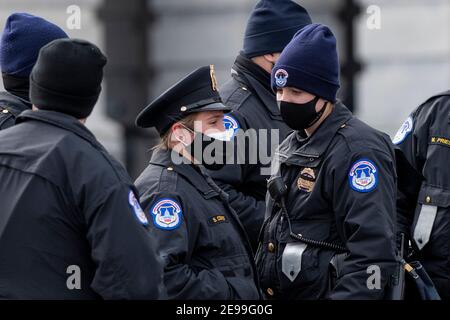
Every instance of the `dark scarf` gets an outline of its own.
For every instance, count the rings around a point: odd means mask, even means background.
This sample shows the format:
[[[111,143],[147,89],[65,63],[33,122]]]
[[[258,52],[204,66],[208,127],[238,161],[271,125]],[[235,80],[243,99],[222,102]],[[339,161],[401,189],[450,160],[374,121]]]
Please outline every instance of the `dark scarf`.
[[[29,98],[29,78],[25,78],[19,77],[4,73],[2,73],[3,83],[5,89],[10,93],[24,100],[25,100],[25,102],[29,103],[30,99]]]
[[[245,77],[250,76],[257,80],[259,82],[270,92],[272,92],[271,85],[271,74],[267,72],[262,68],[246,57],[241,53],[237,57],[234,64],[234,69],[239,72],[243,74]]]

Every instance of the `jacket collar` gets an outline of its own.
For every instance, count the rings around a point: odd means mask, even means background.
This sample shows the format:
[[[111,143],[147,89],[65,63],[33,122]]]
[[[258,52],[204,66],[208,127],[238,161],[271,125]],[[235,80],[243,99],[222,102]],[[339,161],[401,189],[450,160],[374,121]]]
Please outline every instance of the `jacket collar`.
[[[339,101],[334,106],[333,110],[330,114],[311,136],[306,138],[302,137],[298,131],[294,131],[280,146],[279,152],[282,162],[284,157],[286,162],[295,162],[299,157],[304,158],[309,158],[311,162],[321,157],[326,150],[339,129],[343,127],[353,116],[351,112]]]
[[[54,111],[44,110],[26,110],[20,114],[20,116],[16,119],[16,123],[31,121],[39,121],[62,129],[71,132],[87,142],[102,154],[105,159],[110,165],[117,175],[120,180],[126,183],[135,191],[136,191],[135,187],[131,181],[128,174],[121,164],[118,163],[97,140],[90,130],[77,119],[75,117]]]
[[[171,150],[167,150],[158,148],[153,151],[153,153],[150,162],[150,164],[162,166],[166,168],[170,167],[176,172],[183,177],[193,186],[207,199],[211,198],[219,194],[213,190],[201,173],[195,167],[195,165],[186,163],[176,164],[171,159],[180,159],[181,156]]]
[[[18,114],[15,114],[16,117],[23,111],[31,109],[31,103],[27,101],[20,97],[6,91],[2,92],[0,92],[0,101],[2,101],[6,103],[9,107],[14,109],[14,111]]]
[[[258,81],[262,85],[266,88],[266,90],[271,92],[271,85],[270,83],[271,79],[271,75],[265,70],[242,53],[240,53],[235,60],[233,67],[236,71],[240,72],[245,75],[246,74],[250,75],[250,76]]]
[[[16,121],[18,123],[34,120],[43,122],[63,129],[71,132],[77,135],[92,144],[98,148],[103,150],[103,148],[92,133],[86,126],[79,122],[79,120],[72,116],[64,114],[60,112],[53,111],[47,110],[26,110],[20,114]]]
[[[249,59],[241,55],[236,59],[236,60],[232,69],[232,76],[239,82],[243,83],[249,87],[248,89],[259,98],[270,113],[275,116],[280,116],[280,112],[276,102],[276,98],[274,94],[270,88],[270,77],[269,73],[267,79],[260,75],[261,72],[267,73],[261,68],[255,64]],[[253,67],[248,67],[249,64],[253,65]],[[254,70],[259,67],[258,71]],[[242,61],[246,61],[243,65]]]

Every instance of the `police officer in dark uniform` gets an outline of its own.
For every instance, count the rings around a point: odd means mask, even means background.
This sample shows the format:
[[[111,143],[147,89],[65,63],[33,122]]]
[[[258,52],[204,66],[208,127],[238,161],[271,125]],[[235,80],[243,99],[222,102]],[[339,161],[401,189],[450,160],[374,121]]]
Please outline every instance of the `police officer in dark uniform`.
[[[15,124],[15,120],[22,111],[31,109],[31,104],[29,101],[29,76],[32,69],[38,56],[39,50],[45,45],[53,40],[68,37],[64,31],[57,26],[39,17],[24,13],[14,13],[8,17],[2,36],[0,43],[0,68],[2,72],[2,78],[4,87],[6,91],[0,93],[0,130],[7,128]]]
[[[156,251],[153,232],[148,226],[149,222],[136,197],[137,191],[123,167],[110,156],[83,123],[90,114],[99,96],[103,71],[106,59],[97,47],[83,40],[58,39],[48,44],[42,48],[30,77],[30,97],[34,109],[25,111],[17,119],[18,124],[0,133],[0,192],[2,196],[0,215],[0,298],[15,299],[155,299],[164,294],[162,283],[162,265]]]
[[[232,132],[239,130],[241,135],[249,129],[255,130],[257,134],[253,140],[248,141],[248,148],[244,148],[244,153],[248,155],[240,163],[228,164],[220,171],[211,172],[212,177],[230,196],[231,203],[236,209],[250,237],[252,244],[256,248],[258,235],[263,221],[265,209],[266,180],[270,175],[270,161],[272,152],[291,130],[284,122],[281,117],[276,102],[276,98],[270,87],[270,72],[280,53],[298,30],[311,22],[309,15],[303,7],[290,0],[262,0],[257,3],[250,16],[246,29],[242,52],[237,57],[231,71],[231,77],[219,90],[225,105],[231,107],[233,111],[224,117],[225,127]],[[261,157],[256,148],[259,144],[258,139],[267,139],[266,149],[262,150]],[[276,129],[278,133],[272,139],[271,135]],[[256,154],[256,161],[251,160]],[[260,133],[261,129],[268,130]],[[243,153],[237,150],[236,154]]]
[[[399,181],[399,185],[405,185],[409,188],[400,188],[398,207],[399,232],[406,234],[406,239],[411,241],[415,253],[412,258],[419,260],[427,271],[435,285],[442,299],[450,300],[450,253],[449,249],[450,237],[450,90],[431,97],[412,112],[400,128],[393,140],[394,144],[402,151],[408,162],[422,176],[418,183]],[[414,296],[412,287],[406,287],[406,294],[410,297]],[[407,175],[404,180],[410,180]]]
[[[207,169],[214,170],[223,166],[227,149],[223,121],[223,113],[230,110],[221,103],[212,66],[206,66],[196,70],[181,80],[161,95],[142,111],[136,120],[139,127],[156,127],[162,138],[162,142],[154,151],[149,165],[136,181],[143,209],[152,217],[151,225],[158,238],[157,244],[165,263],[164,279],[169,299],[260,299],[260,294],[252,251],[245,232],[236,213],[229,204],[228,195],[215,184],[209,175]]]
[[[268,183],[267,209],[263,232],[263,239],[256,257],[262,287],[268,298],[281,299],[384,299],[387,284],[396,269],[395,232],[395,203],[396,185],[395,156],[389,137],[375,130],[356,118],[342,103],[336,100],[336,93],[339,87],[339,69],[335,38],[328,27],[318,24],[312,24],[302,29],[283,51],[272,72],[272,85],[277,94],[281,115],[288,125],[295,131],[282,142],[272,164],[273,173]]]

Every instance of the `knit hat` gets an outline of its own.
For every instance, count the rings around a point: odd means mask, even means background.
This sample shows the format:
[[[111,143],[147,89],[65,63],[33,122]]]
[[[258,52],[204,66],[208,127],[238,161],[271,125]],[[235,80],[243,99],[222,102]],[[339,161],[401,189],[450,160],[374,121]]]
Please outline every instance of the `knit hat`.
[[[19,77],[28,78],[33,66],[35,63],[40,49],[48,43],[56,39],[63,38],[68,38],[67,34],[60,28],[42,18],[26,13],[14,13],[8,17],[0,42],[0,66],[2,73],[13,75]]]
[[[335,102],[336,98],[336,93],[340,86],[339,77],[339,64],[335,38],[329,27],[319,24],[311,24],[299,31],[281,54],[272,71],[271,84],[274,91],[282,87],[294,87],[316,95],[331,102]]]
[[[30,101],[40,109],[57,111],[71,115],[79,119],[84,118],[90,115],[101,91],[101,83],[103,76],[103,68],[107,62],[106,58],[96,46],[86,41],[77,39],[60,39],[51,42],[42,48],[39,54],[38,59],[30,75]]]
[[[246,29],[243,46],[243,54],[249,58],[266,54],[281,52],[291,39],[296,32],[305,26],[312,23],[309,15],[305,8],[290,0],[260,0],[254,8],[249,18]]]

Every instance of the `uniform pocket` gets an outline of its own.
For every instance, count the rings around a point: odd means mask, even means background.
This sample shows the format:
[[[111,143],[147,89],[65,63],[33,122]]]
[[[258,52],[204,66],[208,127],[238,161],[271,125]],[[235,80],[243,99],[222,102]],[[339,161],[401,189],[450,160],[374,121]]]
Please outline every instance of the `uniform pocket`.
[[[305,220],[291,220],[291,224],[292,232],[303,237],[319,241],[325,241],[330,237],[331,221],[329,220]],[[279,240],[284,243],[291,242],[294,240],[290,235],[288,226],[287,221],[284,221],[283,226],[283,232],[280,236]]]
[[[218,257],[210,259],[214,268],[217,268],[226,277],[246,277],[251,276],[252,272],[252,266],[249,259],[248,255],[231,255],[224,257],[218,258]]]
[[[423,249],[426,255],[431,257],[448,259],[450,255],[450,190],[423,184],[419,193],[412,233],[415,244],[419,249]]]
[[[257,288],[253,280],[248,278],[245,279],[234,277],[228,278],[226,280],[232,292],[231,295],[233,300],[258,300],[260,299]]]
[[[310,245],[304,246],[305,245],[289,236],[283,236],[283,242],[280,246],[280,252],[277,263],[280,282],[283,291],[294,290],[302,291],[308,287],[309,292],[322,291],[322,287],[328,283],[324,283],[328,277],[329,265],[333,252],[322,248]],[[301,221],[295,221],[291,222],[292,230],[295,234],[300,234],[304,237],[320,241],[324,241],[329,238],[330,226],[329,221],[317,220],[303,220]],[[284,269],[291,267],[285,263],[289,263],[293,265],[292,270],[295,274],[287,275],[283,272],[283,254],[285,254],[286,247],[292,252],[288,253],[295,256],[292,259],[284,257]],[[293,262],[300,260],[295,255],[294,249],[301,249],[302,253],[298,252],[298,257],[301,253],[301,261],[299,273],[296,274],[297,265]],[[289,235],[289,232],[284,233]]]
[[[446,189],[442,187],[433,186],[431,185],[423,184],[419,193],[418,202],[421,204],[437,205],[435,206],[446,208],[450,207],[450,189]]]
[[[250,299],[248,300],[258,299],[258,293],[255,282],[251,264],[247,255],[235,255],[230,257],[215,258],[211,259],[213,266],[223,274],[232,292],[231,296],[235,299]]]

